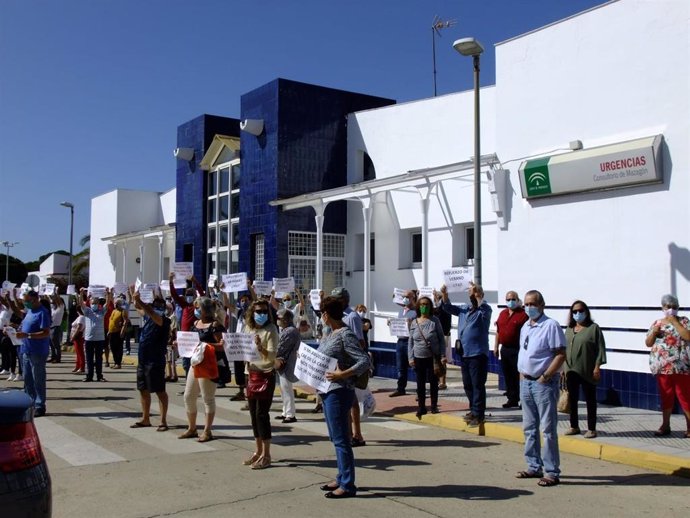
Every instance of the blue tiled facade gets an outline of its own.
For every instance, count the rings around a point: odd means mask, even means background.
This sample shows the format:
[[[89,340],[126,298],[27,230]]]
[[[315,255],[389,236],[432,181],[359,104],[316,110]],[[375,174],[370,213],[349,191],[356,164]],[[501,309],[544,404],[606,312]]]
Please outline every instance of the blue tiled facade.
[[[315,232],[314,211],[309,208],[284,212],[268,205],[268,201],[345,185],[347,181],[347,113],[394,104],[392,100],[337,90],[281,79],[277,79],[242,96],[241,101],[241,119],[264,119],[264,132],[258,137],[242,132],[240,145],[242,162],[240,214],[240,271],[246,271],[254,277],[252,258],[253,241],[257,234],[263,234],[265,243],[264,268],[264,279],[287,276],[288,263],[288,230]],[[346,211],[345,202],[331,204],[327,209],[324,228],[326,233],[346,233]]]
[[[175,257],[176,261],[191,260],[194,264],[194,272],[198,279],[207,278],[206,265],[207,234],[206,229],[206,210],[207,174],[198,166],[216,134],[239,136],[239,120],[235,119],[210,115],[202,115],[179,126],[177,133],[177,148],[194,148],[194,157],[192,161],[177,160],[176,181],[176,246]],[[191,259],[185,255],[191,251]]]

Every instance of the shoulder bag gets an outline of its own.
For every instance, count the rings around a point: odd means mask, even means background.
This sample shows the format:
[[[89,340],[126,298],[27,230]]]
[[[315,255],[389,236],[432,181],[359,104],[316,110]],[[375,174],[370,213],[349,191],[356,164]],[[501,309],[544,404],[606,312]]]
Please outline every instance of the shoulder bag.
[[[557,411],[561,413],[568,414],[570,413],[569,395],[567,387],[566,380],[567,373],[561,377],[560,382],[560,393],[559,398],[557,404]]]

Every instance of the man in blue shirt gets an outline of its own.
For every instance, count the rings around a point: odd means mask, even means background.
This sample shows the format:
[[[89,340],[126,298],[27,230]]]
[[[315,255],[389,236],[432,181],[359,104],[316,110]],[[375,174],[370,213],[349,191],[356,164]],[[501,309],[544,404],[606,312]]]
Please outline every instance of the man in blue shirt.
[[[527,470],[518,473],[516,478],[540,478],[538,485],[544,487],[556,486],[559,482],[560,472],[560,464],[557,429],[558,422],[557,405],[560,378],[557,374],[565,360],[565,337],[559,323],[544,314],[545,302],[541,292],[532,289],[525,294],[524,305],[529,320],[523,325],[520,335],[518,362],[518,369],[520,373],[520,397],[523,409],[523,429],[525,437],[525,458],[528,466]],[[543,447],[540,440],[540,427],[544,438]]]
[[[471,283],[468,292],[471,304],[463,304],[456,306],[450,303],[446,286],[441,286],[442,302],[442,309],[448,313],[455,315],[464,315],[464,323],[458,328],[458,336],[463,348],[463,355],[461,365],[463,383],[464,389],[470,405],[470,411],[465,417],[466,422],[473,427],[478,426],[484,422],[486,405],[486,384],[488,369],[489,341],[489,331],[492,309],[484,300],[484,292],[481,286]]]
[[[36,417],[44,416],[46,412],[46,363],[50,350],[50,340],[51,316],[50,311],[40,303],[38,293],[32,290],[25,293],[23,297],[23,304],[26,312],[21,325],[21,331],[16,333],[17,338],[24,339],[20,351],[24,375],[24,392],[31,397],[34,403]]]

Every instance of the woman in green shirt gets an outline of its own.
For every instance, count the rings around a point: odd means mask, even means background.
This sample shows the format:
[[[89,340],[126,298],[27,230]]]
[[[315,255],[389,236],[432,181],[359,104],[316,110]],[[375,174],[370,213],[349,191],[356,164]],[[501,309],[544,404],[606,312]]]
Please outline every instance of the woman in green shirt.
[[[568,325],[565,333],[567,346],[565,368],[566,384],[569,395],[570,417],[570,429],[564,434],[569,435],[580,434],[578,411],[578,403],[581,386],[585,395],[587,414],[588,431],[584,434],[584,438],[593,438],[597,437],[596,428],[596,414],[597,410],[596,387],[600,379],[600,366],[606,363],[606,353],[604,336],[599,326],[592,321],[590,310],[585,302],[578,300],[572,304],[569,312]]]

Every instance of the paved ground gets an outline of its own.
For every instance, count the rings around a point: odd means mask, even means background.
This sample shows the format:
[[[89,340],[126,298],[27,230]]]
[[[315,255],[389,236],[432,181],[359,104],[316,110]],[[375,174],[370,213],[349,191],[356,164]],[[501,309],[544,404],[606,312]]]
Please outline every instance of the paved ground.
[[[335,475],[335,458],[321,414],[311,414],[312,402],[301,398],[298,403],[298,423],[274,426],[273,468],[255,472],[240,465],[253,450],[248,414],[241,410],[241,403],[229,402],[232,387],[218,391],[218,410],[214,430],[217,440],[203,444],[176,438],[184,427],[184,408],[181,396],[176,395],[182,384],[169,386],[171,431],[159,433],[151,428],[129,429],[139,415],[134,368],[129,365],[118,371],[106,369],[107,383],[84,383],[70,372],[72,364],[49,365],[48,415],[36,421],[53,479],[55,517],[222,517],[252,514],[309,517],[352,515],[386,517],[415,516],[499,516],[506,513],[531,517],[548,513],[566,517],[583,515],[582,502],[597,510],[599,516],[679,516],[687,512],[687,497],[690,481],[642,469],[569,454],[562,454],[563,482],[558,488],[538,488],[534,480],[516,480],[513,473],[524,468],[521,444],[486,436],[472,435],[433,425],[425,420],[418,423],[380,415],[364,422],[367,446],[356,449],[359,498],[343,501],[327,501],[317,487]],[[381,408],[394,404],[395,412],[404,411],[415,401],[388,398],[382,390]],[[452,417],[449,399],[439,416]],[[19,385],[2,381],[1,386]]]

